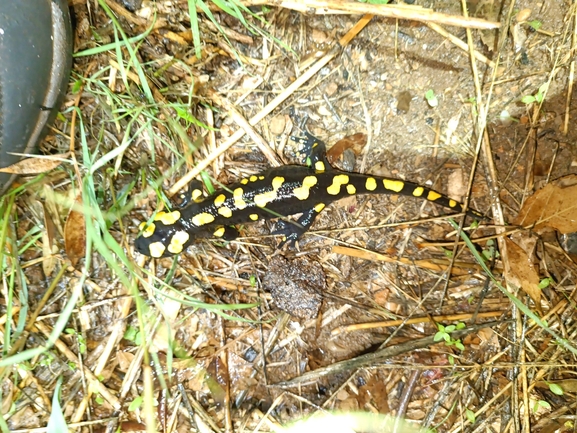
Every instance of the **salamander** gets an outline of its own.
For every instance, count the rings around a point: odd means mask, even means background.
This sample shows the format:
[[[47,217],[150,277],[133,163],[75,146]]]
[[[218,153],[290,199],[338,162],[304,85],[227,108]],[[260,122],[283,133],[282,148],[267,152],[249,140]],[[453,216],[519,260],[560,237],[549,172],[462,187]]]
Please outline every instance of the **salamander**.
[[[431,189],[414,183],[397,179],[336,170],[329,165],[325,156],[325,144],[307,132],[306,137],[299,140],[307,157],[308,165],[287,165],[271,169],[242,179],[238,182],[215,192],[204,198],[200,188],[192,188],[189,202],[174,211],[159,211],[149,223],[144,222],[140,224],[141,235],[135,241],[136,251],[155,258],[167,257],[181,253],[197,239],[213,237],[233,241],[238,235],[236,224],[279,218],[274,233],[282,236],[281,246],[287,243],[294,243],[313,223],[317,215],[329,204],[344,197],[360,194],[396,194],[421,198],[460,212],[465,208],[461,203]],[[466,213],[471,217],[483,218],[482,214],[469,208]],[[286,220],[286,216],[303,213],[296,221]]]

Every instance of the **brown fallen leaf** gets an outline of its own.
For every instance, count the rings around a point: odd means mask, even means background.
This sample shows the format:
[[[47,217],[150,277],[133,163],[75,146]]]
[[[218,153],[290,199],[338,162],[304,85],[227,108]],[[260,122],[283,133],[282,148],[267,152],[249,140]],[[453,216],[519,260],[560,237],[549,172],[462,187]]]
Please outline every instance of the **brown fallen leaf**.
[[[86,231],[84,214],[76,210],[81,208],[82,204],[81,198],[78,197],[68,214],[64,229],[64,237],[66,254],[71,262],[72,266],[76,266],[79,260],[85,256],[86,250]]]
[[[341,157],[345,150],[349,149],[353,150],[354,154],[358,155],[361,153],[367,142],[367,135],[363,133],[358,133],[345,137],[337,142],[328,150],[326,155],[328,160],[330,164],[336,163]]]
[[[66,152],[68,153],[46,156],[38,156],[27,158],[9,166],[8,167],[0,168],[0,172],[12,174],[18,174],[23,175],[44,173],[52,170],[62,164],[63,160],[67,159],[71,152]]]
[[[568,233],[577,232],[577,175],[572,174],[555,180],[536,192],[526,200],[517,217],[513,220],[513,224],[521,226],[534,226],[533,229],[538,232],[548,228],[556,229],[561,233]]]
[[[518,245],[510,239],[505,238],[507,250],[507,262],[509,271],[506,277],[514,284],[520,287],[534,302],[536,307],[540,312],[540,306],[541,290],[539,287],[540,278],[539,273],[529,255]]]
[[[564,393],[573,393],[577,392],[577,379],[560,379],[562,380],[540,381],[535,384],[536,388],[546,389],[550,389],[550,384],[555,384],[559,386],[563,389]]]

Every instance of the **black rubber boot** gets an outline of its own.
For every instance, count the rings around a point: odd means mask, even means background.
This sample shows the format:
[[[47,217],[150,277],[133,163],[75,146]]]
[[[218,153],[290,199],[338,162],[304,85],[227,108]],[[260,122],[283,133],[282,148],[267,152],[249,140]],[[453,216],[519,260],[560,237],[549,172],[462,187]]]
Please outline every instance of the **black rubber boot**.
[[[72,45],[72,33],[68,6],[66,0],[0,0],[0,167],[6,167],[22,159],[11,153],[33,153],[46,132],[47,126],[55,117],[67,87],[71,65]],[[0,195],[4,193],[16,176],[0,173]]]

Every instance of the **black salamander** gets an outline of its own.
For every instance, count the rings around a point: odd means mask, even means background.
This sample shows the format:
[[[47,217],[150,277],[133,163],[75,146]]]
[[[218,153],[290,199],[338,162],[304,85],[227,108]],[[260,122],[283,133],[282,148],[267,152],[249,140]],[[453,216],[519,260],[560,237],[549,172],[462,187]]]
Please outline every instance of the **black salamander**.
[[[170,212],[158,211],[152,222],[140,224],[141,235],[136,239],[135,246],[140,253],[156,258],[165,257],[181,253],[197,239],[213,237],[231,241],[238,236],[238,232],[232,225],[288,216],[302,212],[296,223],[282,219],[278,221],[274,234],[282,235],[283,243],[292,243],[308,230],[317,215],[329,204],[344,197],[357,194],[396,194],[422,198],[454,210],[463,211],[462,204],[429,188],[397,179],[345,172],[334,169],[327,162],[325,156],[325,144],[307,133],[307,137],[301,141],[311,166],[289,165],[271,169],[244,179],[207,197],[203,197],[201,188],[192,188],[191,201],[180,208]],[[467,215],[483,219],[483,215],[468,208]]]

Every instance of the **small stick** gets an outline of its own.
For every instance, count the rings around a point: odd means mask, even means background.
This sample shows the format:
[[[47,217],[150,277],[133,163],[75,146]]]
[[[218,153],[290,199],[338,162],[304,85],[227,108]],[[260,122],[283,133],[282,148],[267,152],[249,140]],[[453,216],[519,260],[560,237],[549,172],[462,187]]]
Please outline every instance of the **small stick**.
[[[447,39],[459,48],[467,52],[469,51],[469,47],[466,43],[449,32],[439,25],[431,22],[426,24],[430,29],[438,33]],[[495,67],[495,63],[482,54],[476,50],[471,50],[475,58],[493,68]]]
[[[333,49],[322,57],[309,69],[269,103],[258,113],[249,120],[250,125],[256,125],[275,109],[293,93],[305,83],[337,55],[339,49]],[[186,186],[192,180],[211,164],[213,160],[219,156],[227,150],[245,135],[245,131],[241,129],[237,131],[215,149],[209,153],[206,158],[201,161],[169,189],[168,196],[171,197]]]
[[[331,335],[334,336],[348,332],[352,332],[357,331],[385,327],[390,327],[402,325],[409,325],[421,323],[430,323],[431,317],[427,316],[428,317],[417,317],[409,319],[403,319],[382,321],[341,326],[336,328],[331,331]],[[468,320],[472,318],[473,314],[471,313],[463,313],[457,314],[432,316],[432,318],[435,322],[451,322]],[[482,318],[499,317],[506,313],[506,311],[492,311],[488,312],[482,312],[477,314],[476,318]]]
[[[399,5],[359,3],[350,1],[334,0],[248,0],[241,2],[246,6],[265,5],[281,7],[298,11],[309,14],[370,14],[393,18],[435,23],[460,27],[482,29],[493,29],[501,27],[499,22],[493,22],[482,19],[452,15],[436,12],[430,9],[411,5]]]

